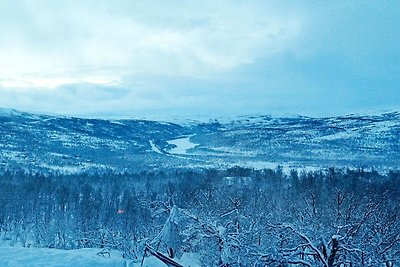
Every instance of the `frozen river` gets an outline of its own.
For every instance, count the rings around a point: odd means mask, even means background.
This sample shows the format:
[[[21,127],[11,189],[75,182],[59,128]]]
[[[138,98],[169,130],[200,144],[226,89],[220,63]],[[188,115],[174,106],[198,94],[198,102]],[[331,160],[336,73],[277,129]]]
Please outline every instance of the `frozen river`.
[[[185,155],[188,154],[188,150],[195,148],[198,145],[190,141],[190,137],[183,137],[185,138],[180,138],[167,141],[167,143],[171,145],[175,145],[176,147],[170,149],[168,152],[171,154]]]

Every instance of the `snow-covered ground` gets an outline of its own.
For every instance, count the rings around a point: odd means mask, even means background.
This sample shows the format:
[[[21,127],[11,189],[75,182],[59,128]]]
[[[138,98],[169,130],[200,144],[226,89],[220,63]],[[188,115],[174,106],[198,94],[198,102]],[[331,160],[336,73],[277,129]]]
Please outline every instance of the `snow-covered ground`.
[[[188,154],[188,150],[195,148],[198,145],[190,141],[190,137],[183,137],[185,138],[180,138],[167,141],[167,143],[171,145],[173,145],[177,146],[169,150],[169,153],[172,154],[184,155]]]
[[[122,258],[122,252],[116,251],[110,251],[110,258],[108,255],[102,256],[97,254],[103,250],[96,248],[92,248],[72,250],[66,250],[43,248],[29,248],[17,246],[12,247],[8,246],[0,246],[0,267],[68,267],[72,266],[77,267],[90,267],[94,266],[99,267],[137,267],[141,266],[141,261],[136,262]],[[179,261],[182,265],[194,267],[199,266],[197,254],[187,254],[183,255]],[[166,265],[154,257],[147,257],[144,261],[143,267],[166,267]]]
[[[64,250],[44,248],[27,248],[14,246],[16,247],[0,247],[0,266],[5,267],[44,267],[42,266],[51,267],[67,267],[72,266],[79,267],[77,266],[87,267],[91,266],[102,267],[113,267],[134,266],[129,264],[130,262],[122,257],[120,252],[116,251],[111,251],[110,258],[97,255],[97,253],[101,251],[101,249],[94,249]]]
[[[340,132],[324,136],[321,136],[314,139],[320,141],[327,140],[329,140],[346,139],[358,137],[360,135],[356,132],[344,131],[342,132]]]

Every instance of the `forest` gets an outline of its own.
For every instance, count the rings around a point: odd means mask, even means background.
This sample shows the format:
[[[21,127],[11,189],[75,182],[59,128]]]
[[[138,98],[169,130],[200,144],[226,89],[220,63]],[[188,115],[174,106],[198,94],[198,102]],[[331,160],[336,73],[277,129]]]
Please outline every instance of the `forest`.
[[[373,169],[352,169],[330,168],[311,172],[291,170],[286,172],[281,168],[260,170],[240,167],[233,167],[228,169],[178,169],[143,171],[135,173],[67,174],[31,173],[19,171],[1,171],[0,176],[0,239],[14,245],[70,249],[84,248],[115,249],[123,252],[124,257],[139,261],[145,256],[146,248],[151,247],[174,258],[186,252],[198,253],[203,266],[383,266],[390,267],[400,263],[400,171],[377,172]]]

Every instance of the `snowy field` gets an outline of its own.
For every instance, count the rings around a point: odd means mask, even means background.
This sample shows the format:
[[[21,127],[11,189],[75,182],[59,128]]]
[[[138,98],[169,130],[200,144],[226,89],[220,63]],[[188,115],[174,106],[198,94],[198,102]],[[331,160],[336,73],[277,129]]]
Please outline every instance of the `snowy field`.
[[[125,259],[121,256],[121,252],[117,251],[111,251],[110,257],[97,255],[102,250],[97,248],[92,248],[72,250],[66,250],[43,248],[36,248],[12,247],[2,246],[0,249],[0,267],[68,267],[72,266],[77,267],[90,267],[94,266],[99,267],[137,267],[141,266],[141,261],[137,262]],[[192,254],[184,254],[179,262],[181,265],[194,267],[199,266],[196,255]],[[166,265],[154,257],[149,257],[145,259],[143,266],[146,267],[166,267]]]
[[[43,248],[6,247],[0,247],[0,266],[7,267],[43,267],[41,266],[53,267],[85,266],[108,267],[135,266],[131,264],[127,260],[122,258],[121,254],[117,251],[111,251],[110,258],[97,255],[97,253],[101,251],[101,249],[90,249],[66,250]]]

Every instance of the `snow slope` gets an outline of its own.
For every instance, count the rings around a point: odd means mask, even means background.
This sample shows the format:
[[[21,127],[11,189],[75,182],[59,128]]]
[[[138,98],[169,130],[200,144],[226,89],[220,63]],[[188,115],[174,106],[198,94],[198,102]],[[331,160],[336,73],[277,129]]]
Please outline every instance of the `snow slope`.
[[[269,167],[271,162],[301,167],[324,167],[334,166],[357,167],[374,167],[383,169],[398,168],[400,155],[400,111],[370,116],[352,115],[340,117],[318,118],[301,117],[285,118],[273,118],[268,116],[250,117],[243,117],[227,122],[214,121],[206,123],[193,122],[188,125],[180,125],[162,122],[138,120],[113,120],[89,119],[30,114],[11,110],[0,110],[0,169],[66,173],[87,172],[102,172],[109,170],[128,172],[166,167],[214,167],[238,165],[248,167]]]

